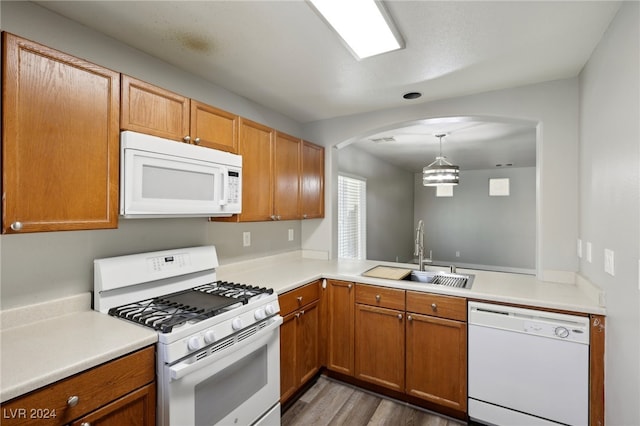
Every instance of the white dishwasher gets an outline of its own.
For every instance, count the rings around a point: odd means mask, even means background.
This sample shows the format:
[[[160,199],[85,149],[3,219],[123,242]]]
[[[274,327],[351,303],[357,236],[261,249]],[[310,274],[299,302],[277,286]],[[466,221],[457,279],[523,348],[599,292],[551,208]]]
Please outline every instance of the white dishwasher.
[[[589,318],[478,302],[468,302],[468,414],[473,421],[492,425],[587,425],[589,406]]]

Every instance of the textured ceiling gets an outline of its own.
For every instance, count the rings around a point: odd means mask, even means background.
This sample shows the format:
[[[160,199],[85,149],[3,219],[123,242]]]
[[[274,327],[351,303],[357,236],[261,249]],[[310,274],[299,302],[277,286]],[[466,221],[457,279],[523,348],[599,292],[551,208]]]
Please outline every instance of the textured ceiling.
[[[496,1],[386,1],[385,6],[405,41],[406,49],[357,61],[304,0],[278,1],[229,1],[43,1],[38,4],[211,81],[235,93],[280,112],[302,123],[458,96],[576,76],[581,70],[619,7],[620,2],[604,1]],[[402,94],[410,91],[422,91],[423,97],[411,101],[403,100]],[[517,134],[521,129],[517,127],[503,132]],[[475,126],[478,133],[490,124]],[[496,133],[506,123],[497,123]]]

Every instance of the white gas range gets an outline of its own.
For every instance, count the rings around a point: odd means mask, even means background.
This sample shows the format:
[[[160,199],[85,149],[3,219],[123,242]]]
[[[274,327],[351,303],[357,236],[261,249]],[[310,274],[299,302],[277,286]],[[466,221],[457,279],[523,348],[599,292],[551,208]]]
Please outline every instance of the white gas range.
[[[279,395],[280,391],[279,328],[281,322],[277,294],[271,289],[220,281],[216,279],[217,254],[214,246],[201,246],[94,260],[94,309],[130,322],[155,329],[158,333],[157,358],[158,400],[158,425],[213,425],[217,424],[260,425],[280,425]]]

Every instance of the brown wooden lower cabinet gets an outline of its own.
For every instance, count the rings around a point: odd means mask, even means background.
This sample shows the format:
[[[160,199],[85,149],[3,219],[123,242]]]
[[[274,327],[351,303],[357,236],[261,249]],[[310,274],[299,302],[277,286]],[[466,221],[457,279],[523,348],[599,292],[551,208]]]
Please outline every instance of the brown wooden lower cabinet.
[[[131,425],[150,426],[155,425],[156,399],[155,374],[155,347],[151,346],[146,348],[93,368],[2,404],[2,425],[61,425],[68,424],[79,425],[85,423],[107,425]]]
[[[355,319],[355,378],[367,381],[398,391],[403,391],[405,382],[405,324],[403,311],[375,307],[362,304],[356,304]]]
[[[284,294],[280,296],[279,301],[283,323],[280,328],[280,352],[281,366],[280,373],[281,395],[281,403],[285,403],[289,399],[320,370],[319,351],[319,342],[318,338],[320,325],[319,292],[319,280],[312,283]]]
[[[330,370],[350,376],[354,376],[354,325],[355,285],[351,282],[336,280],[328,280],[323,295],[327,300],[326,307],[326,317],[324,321],[326,329],[326,367]]]
[[[460,411],[466,411],[467,403],[467,323],[423,315],[407,313],[406,340],[406,393],[425,400]]]

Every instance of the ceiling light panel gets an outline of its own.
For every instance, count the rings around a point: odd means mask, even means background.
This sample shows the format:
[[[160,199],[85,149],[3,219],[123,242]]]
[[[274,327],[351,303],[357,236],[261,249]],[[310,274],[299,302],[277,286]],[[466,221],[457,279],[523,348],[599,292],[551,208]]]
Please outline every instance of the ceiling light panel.
[[[308,0],[338,34],[357,59],[361,59],[387,52],[397,50],[404,47],[402,40],[393,25],[391,20],[381,4],[373,0],[351,0],[347,1],[337,0]]]

